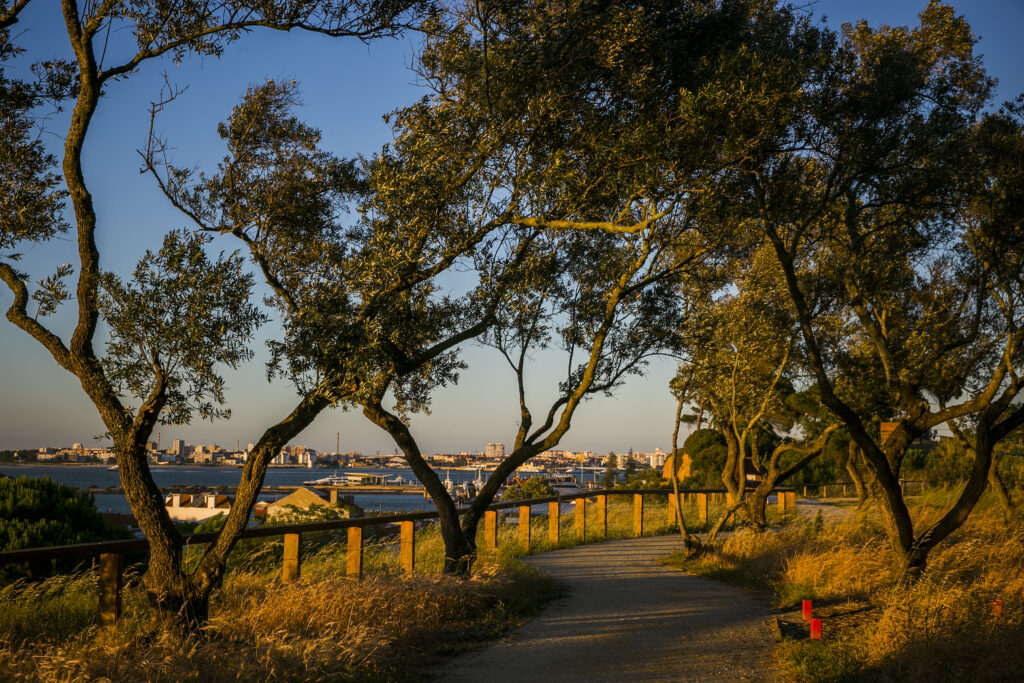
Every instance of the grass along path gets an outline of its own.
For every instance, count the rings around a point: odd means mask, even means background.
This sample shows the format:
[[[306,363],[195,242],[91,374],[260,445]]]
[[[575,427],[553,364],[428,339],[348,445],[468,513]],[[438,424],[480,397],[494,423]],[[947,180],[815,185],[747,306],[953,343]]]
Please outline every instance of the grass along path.
[[[491,683],[554,680],[562,681],[762,681],[771,678],[770,663],[774,638],[768,627],[770,610],[768,600],[747,590],[659,565],[657,561],[682,547],[678,536],[671,535],[611,541],[535,555],[522,560],[564,585],[568,594],[499,642],[483,650],[459,656],[433,671],[434,680],[459,682],[484,681]]]

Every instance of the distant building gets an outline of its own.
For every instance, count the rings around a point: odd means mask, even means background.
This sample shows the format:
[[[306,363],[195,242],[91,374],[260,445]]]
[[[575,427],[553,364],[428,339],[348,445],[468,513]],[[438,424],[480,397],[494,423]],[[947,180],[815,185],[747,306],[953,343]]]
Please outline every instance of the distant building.
[[[654,468],[660,468],[664,466],[668,457],[668,455],[662,452],[660,448],[656,448],[655,453],[646,455],[649,467]]]
[[[485,457],[489,459],[502,460],[505,456],[505,445],[502,443],[487,443],[485,450]]]
[[[234,499],[226,495],[207,493],[192,495],[188,494],[172,493],[165,497],[165,505],[171,519],[179,521],[202,521],[221,513],[228,514]]]

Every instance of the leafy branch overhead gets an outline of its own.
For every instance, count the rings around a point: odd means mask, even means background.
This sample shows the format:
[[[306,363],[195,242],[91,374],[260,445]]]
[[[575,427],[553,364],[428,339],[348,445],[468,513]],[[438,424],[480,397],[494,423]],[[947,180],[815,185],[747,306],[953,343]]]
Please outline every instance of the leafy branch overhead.
[[[139,400],[153,399],[163,406],[159,421],[165,424],[188,424],[194,412],[203,418],[227,417],[231,412],[218,407],[225,402],[223,377],[218,373],[217,365],[233,368],[254,356],[249,344],[256,329],[267,318],[248,300],[255,278],[244,270],[244,260],[238,254],[222,255],[211,261],[204,248],[211,239],[198,233],[172,232],[167,235],[159,252],[147,251],[127,282],[109,272],[102,276],[101,312],[112,333],[104,360],[105,375],[123,392]]]

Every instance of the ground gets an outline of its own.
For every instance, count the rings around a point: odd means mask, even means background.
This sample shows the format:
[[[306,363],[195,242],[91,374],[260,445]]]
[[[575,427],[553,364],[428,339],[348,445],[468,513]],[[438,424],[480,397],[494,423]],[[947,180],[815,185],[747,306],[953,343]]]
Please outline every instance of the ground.
[[[433,672],[434,680],[464,682],[611,681],[757,681],[770,680],[774,616],[766,598],[746,590],[658,565],[657,561],[682,547],[678,535],[612,541],[562,550],[524,558],[527,563],[553,576],[566,587],[567,595],[497,643],[485,649],[451,659]]]

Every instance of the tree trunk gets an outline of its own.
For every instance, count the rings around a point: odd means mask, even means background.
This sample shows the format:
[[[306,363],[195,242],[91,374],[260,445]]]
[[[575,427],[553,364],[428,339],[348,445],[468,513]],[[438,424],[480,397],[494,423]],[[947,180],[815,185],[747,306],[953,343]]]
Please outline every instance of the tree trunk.
[[[994,451],[990,465],[988,475],[988,482],[990,487],[996,496],[1004,515],[1004,520],[1008,523],[1012,521],[1019,521],[1021,518],[1020,510],[1015,507],[1011,496],[1003,482],[998,471],[998,467],[1002,457],[1000,453]]]
[[[445,556],[443,566],[443,573],[458,576],[469,576],[477,559],[477,551],[474,532],[472,535],[466,533],[461,527],[449,528],[442,526],[441,530],[445,548]]]
[[[685,395],[680,397],[678,401],[672,437],[672,465],[670,469],[670,477],[673,488],[675,512],[681,537],[683,541],[685,549],[690,550],[694,544],[692,539],[688,532],[683,515],[683,510],[680,498],[678,473],[684,453],[677,447],[680,421],[685,400]]]
[[[456,505],[436,473],[426,462],[412,433],[402,420],[382,407],[380,394],[363,404],[363,413],[372,422],[388,432],[402,451],[415,476],[423,485],[438,512],[438,521],[445,547],[443,570],[446,574],[468,575],[476,559],[475,533],[477,520],[467,513],[467,519],[461,524]]]
[[[858,465],[858,460],[859,450],[855,442],[851,440],[848,447],[848,456],[845,466],[848,473],[855,487],[857,496],[857,510],[863,510],[867,506],[868,500],[868,491]]]

